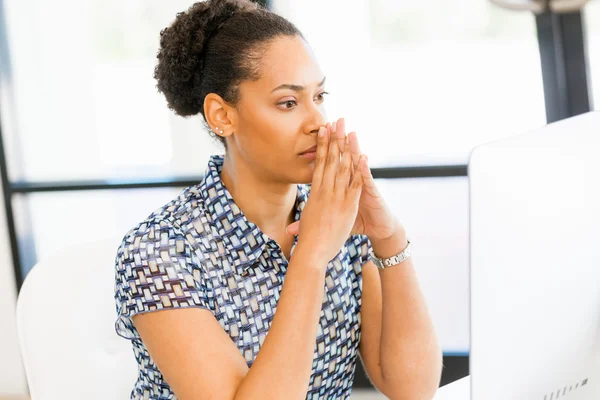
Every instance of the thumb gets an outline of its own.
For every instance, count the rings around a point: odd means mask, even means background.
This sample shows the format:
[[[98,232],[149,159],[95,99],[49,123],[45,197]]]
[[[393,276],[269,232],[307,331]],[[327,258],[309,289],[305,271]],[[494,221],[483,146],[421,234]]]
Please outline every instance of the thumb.
[[[295,221],[295,222],[289,225],[286,229],[286,233],[293,235],[298,235],[299,233],[299,227],[300,221]]]

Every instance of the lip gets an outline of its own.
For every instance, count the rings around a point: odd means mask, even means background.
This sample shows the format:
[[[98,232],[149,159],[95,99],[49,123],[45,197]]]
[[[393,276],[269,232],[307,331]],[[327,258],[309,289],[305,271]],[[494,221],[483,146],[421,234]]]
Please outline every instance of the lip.
[[[311,148],[307,149],[301,153],[300,154],[300,155],[304,155],[310,153],[315,153],[317,148],[317,145],[312,146]]]
[[[308,153],[303,153],[299,155],[300,157],[312,159],[316,159],[316,152],[306,152]]]

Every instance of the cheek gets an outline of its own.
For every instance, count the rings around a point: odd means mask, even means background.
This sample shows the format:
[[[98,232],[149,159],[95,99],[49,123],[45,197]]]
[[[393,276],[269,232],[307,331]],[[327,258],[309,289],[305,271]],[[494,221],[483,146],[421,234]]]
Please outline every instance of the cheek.
[[[256,124],[252,134],[246,139],[250,139],[252,148],[259,153],[267,151],[273,153],[274,158],[282,160],[288,159],[293,156],[299,151],[299,146],[305,145],[301,142],[299,143],[298,134],[299,130],[298,126],[288,122],[279,122],[274,118],[269,120],[263,120]]]
[[[276,105],[253,104],[246,107],[239,115],[239,127],[245,133],[238,138],[239,145],[246,155],[255,158],[254,162],[268,165],[269,169],[277,169],[285,165],[289,168],[297,168],[297,163],[301,161],[297,155],[301,147],[310,142],[310,137],[301,137],[302,127],[301,113],[291,111],[287,112],[278,109]]]
[[[243,121],[240,121],[240,126],[243,126],[247,136],[255,143],[259,143],[262,146],[266,146],[272,143],[277,143],[281,141],[284,136],[282,133],[286,128],[289,130],[289,122],[282,116],[287,113],[279,111],[276,107],[262,104],[260,105],[256,104],[247,109],[243,116]]]

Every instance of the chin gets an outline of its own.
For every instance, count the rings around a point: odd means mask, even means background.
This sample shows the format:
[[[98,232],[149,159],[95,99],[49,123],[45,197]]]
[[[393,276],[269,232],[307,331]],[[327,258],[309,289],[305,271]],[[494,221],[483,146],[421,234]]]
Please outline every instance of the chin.
[[[299,174],[294,177],[295,179],[294,178],[295,183],[300,184],[311,184],[312,182],[314,170],[314,164],[311,164],[310,166],[301,170]]]
[[[302,177],[298,179],[295,180],[295,183],[298,184],[311,184],[312,182],[312,175],[308,177]]]

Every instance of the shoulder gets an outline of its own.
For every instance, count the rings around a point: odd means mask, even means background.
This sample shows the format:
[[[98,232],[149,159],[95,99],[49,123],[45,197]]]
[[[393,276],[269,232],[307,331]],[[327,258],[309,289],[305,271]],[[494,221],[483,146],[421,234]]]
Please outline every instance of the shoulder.
[[[182,190],[176,197],[152,211],[149,215],[128,230],[123,237],[123,242],[134,242],[137,238],[142,239],[154,238],[153,237],[157,229],[166,230],[170,229],[175,230],[181,230],[187,221],[197,217],[205,212],[202,196],[198,196],[199,190],[199,185],[193,185]]]
[[[128,230],[122,237],[117,253],[117,259],[124,260],[133,258],[138,253],[142,252],[146,254],[153,252],[160,254],[160,250],[172,253],[174,251],[179,253],[190,244],[185,230],[186,225],[205,212],[201,196],[197,196],[198,190],[198,184],[184,189],[173,199],[152,211],[149,215]]]
[[[201,195],[201,184],[196,184],[182,189],[177,196],[165,204],[155,209],[145,220],[163,220],[170,221],[177,226],[181,226],[187,221],[195,218],[206,211],[204,201],[204,196]]]

